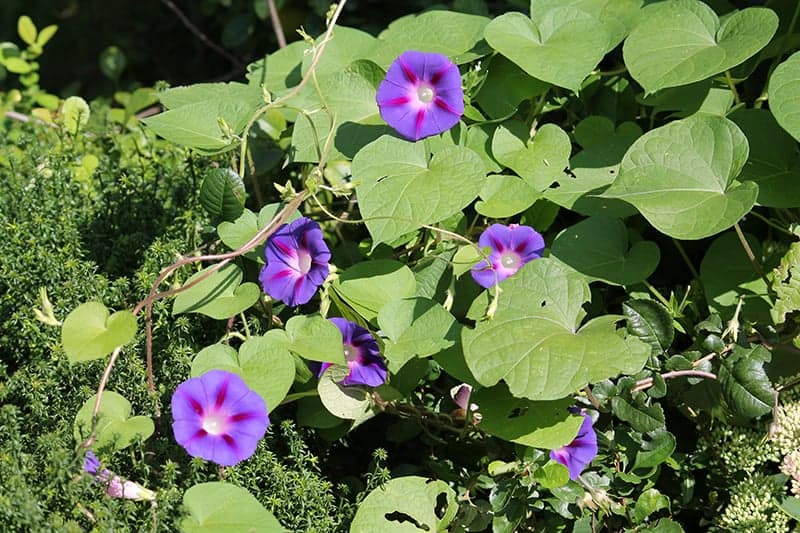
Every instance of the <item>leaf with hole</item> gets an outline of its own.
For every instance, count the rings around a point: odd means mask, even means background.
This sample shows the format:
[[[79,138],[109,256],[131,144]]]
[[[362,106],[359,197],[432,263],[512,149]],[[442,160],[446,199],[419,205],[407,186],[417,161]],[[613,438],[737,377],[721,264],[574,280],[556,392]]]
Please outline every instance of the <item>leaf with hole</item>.
[[[64,321],[61,333],[62,345],[69,361],[72,363],[102,358],[118,347],[126,344],[134,338],[137,328],[136,318],[130,310],[118,311],[109,317],[109,311],[101,302],[87,302],[77,307],[68,315]]]
[[[530,139],[528,130],[522,122],[509,121],[497,128],[492,139],[492,153],[497,161],[515,172],[535,191],[542,192],[563,175],[563,170],[568,167],[571,145],[568,135],[559,126],[552,124],[546,124],[540,127]]]
[[[399,533],[423,530],[430,531],[446,531],[456,514],[458,509],[455,492],[444,481],[428,479],[416,476],[409,476],[392,479],[371,492],[359,505],[350,529],[351,533],[371,533],[377,531],[384,533]]]
[[[243,275],[242,270],[232,263],[228,263],[209,275],[209,271],[215,266],[210,266],[190,277],[183,286],[191,284],[201,278],[205,278],[177,295],[173,304],[173,315],[188,313],[198,313],[217,319],[226,319],[244,311],[257,302],[262,293],[261,288],[253,282],[241,283]]]

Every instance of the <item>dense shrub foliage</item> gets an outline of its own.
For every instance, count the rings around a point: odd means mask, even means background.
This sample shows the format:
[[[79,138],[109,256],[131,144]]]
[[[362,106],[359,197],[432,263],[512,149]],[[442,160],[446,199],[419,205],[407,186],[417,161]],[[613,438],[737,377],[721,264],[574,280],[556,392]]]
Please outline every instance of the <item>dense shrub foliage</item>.
[[[0,136],[0,371],[0,521],[10,530],[354,531],[791,531],[800,519],[799,243],[800,7],[794,2],[594,0],[489,3],[478,0],[431,6],[412,2],[386,9],[368,1],[334,4],[277,2],[275,8],[287,31],[306,23],[289,44],[270,21],[270,2],[235,3],[206,0],[187,9],[161,1],[196,38],[191,45],[213,49],[234,81],[175,86],[142,73],[135,32],[119,34],[118,49],[96,49],[104,81],[63,89],[46,78],[50,51],[65,52],[57,39],[87,22],[54,26],[32,6],[0,45]],[[220,64],[191,61],[155,69],[166,80],[214,79]],[[19,14],[11,1],[0,12]]]

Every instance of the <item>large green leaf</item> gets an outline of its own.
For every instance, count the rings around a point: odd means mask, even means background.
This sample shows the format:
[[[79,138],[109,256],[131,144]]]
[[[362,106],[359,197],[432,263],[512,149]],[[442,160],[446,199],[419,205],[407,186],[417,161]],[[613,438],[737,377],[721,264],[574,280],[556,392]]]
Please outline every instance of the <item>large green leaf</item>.
[[[349,367],[342,365],[333,365],[328,367],[319,379],[317,386],[320,401],[330,413],[339,418],[361,422],[373,416],[372,403],[368,389],[360,386],[345,386],[340,383],[347,376],[350,371]]]
[[[375,242],[387,242],[417,229],[423,225],[441,221],[455,214],[472,202],[481,190],[485,176],[484,166],[480,157],[470,149],[456,146],[442,148],[435,153],[429,162],[423,143],[413,143],[392,137],[382,136],[359,151],[352,163],[353,178],[358,182],[357,191],[361,213]]]
[[[217,319],[225,319],[242,312],[252,306],[258,299],[262,293],[259,286],[252,282],[241,283],[243,275],[242,270],[236,265],[229,263],[214,272],[198,283],[185,290],[177,295],[173,304],[173,315],[185,313],[198,313]],[[189,278],[184,286],[188,285],[206,274],[212,267],[208,267]]]
[[[235,220],[243,213],[246,191],[241,177],[229,168],[217,168],[207,173],[200,187],[199,202],[210,214],[228,221]]]
[[[712,8],[698,0],[670,0],[649,6],[643,10],[640,23],[626,39],[623,49],[624,59],[631,75],[650,93],[669,87],[684,85],[716,75],[740,64],[763,48],[771,39],[778,27],[778,16],[767,8],[748,8],[729,15],[722,24]]]
[[[362,59],[367,59],[379,43],[377,39],[368,33],[358,29],[336,25],[333,31],[332,38],[327,44],[321,58],[317,63],[315,69],[315,76],[320,80],[331,74],[345,70],[352,62]],[[313,54],[304,54],[301,73],[305,76],[313,59]],[[322,38],[321,34],[318,39]]]
[[[598,64],[609,48],[611,38],[604,24],[586,12],[572,7],[558,7],[546,11],[535,21],[520,13],[506,13],[492,20],[486,27],[484,32],[486,40],[493,48],[512,61],[533,77],[577,92],[583,80]]]
[[[533,78],[515,64],[503,56],[499,55],[493,57],[488,65],[488,73],[484,82],[475,98],[482,110],[492,118],[497,119],[510,116],[516,111],[521,102],[543,94],[550,86],[550,84]]]
[[[627,36],[637,23],[645,0],[531,0],[530,5],[531,18],[535,19],[548,10],[561,7],[574,7],[591,15],[603,23],[609,35],[609,48],[613,48]]]
[[[475,208],[478,213],[491,218],[505,218],[523,212],[535,203],[541,197],[541,193],[529,185],[525,180],[513,175],[488,175],[480,194],[481,200],[476,203]]]
[[[61,333],[62,346],[70,362],[87,361],[104,357],[118,347],[130,342],[135,335],[137,328],[136,317],[128,310],[118,311],[109,317],[109,311],[101,302],[87,302],[74,309],[64,320]]]
[[[758,184],[759,189],[757,201],[762,206],[787,208],[800,207],[800,152],[796,141],[780,127],[770,112],[762,109],[739,109],[729,117],[741,128],[747,138],[749,145],[749,158],[742,171],[741,180],[750,180]]]
[[[394,300],[416,296],[416,280],[413,272],[405,265],[397,261],[383,259],[380,260],[361,262],[344,271],[336,280],[333,287],[336,292],[347,304],[351,306],[362,316],[369,321],[375,320],[383,306]]]
[[[770,412],[775,404],[777,393],[774,389],[763,367],[764,363],[771,361],[771,353],[761,345],[756,345],[749,348],[735,346],[733,353],[724,359],[719,369],[719,379],[723,394],[730,407],[739,415],[749,417],[756,417]]]
[[[674,339],[674,329],[672,317],[667,309],[661,304],[653,300],[642,300],[632,299],[622,304],[623,312],[628,319],[628,331],[646,343],[650,344],[655,354],[664,353],[671,345]]]
[[[245,489],[228,483],[218,482],[196,484],[187,490],[183,498],[183,504],[188,514],[180,523],[180,530],[186,533],[240,533],[245,531],[255,533],[281,533],[286,531],[272,514],[258,502],[256,498]]]
[[[301,67],[308,45],[304,40],[292,42],[286,47],[278,50],[259,60],[248,65],[246,77],[252,86],[257,87],[263,84],[270,93],[275,96],[281,96],[301,81]]]
[[[750,262],[736,234],[731,231],[720,236],[711,243],[700,265],[700,276],[707,303],[711,311],[717,313],[726,320],[732,318],[740,297],[744,298],[742,311],[744,316],[756,322],[769,322],[771,303],[768,296],[766,284]],[[763,261],[760,242],[754,236],[746,235],[747,240],[757,259]]]
[[[488,48],[479,44],[483,37],[484,28],[490,20],[485,17],[443,10],[432,10],[423,13],[405,16],[392,22],[378,37],[380,43],[370,57],[385,69],[402,53],[410,49],[439,53],[445,55],[458,64],[470,62],[490,52]]]
[[[384,355],[392,372],[397,372],[406,362],[415,357],[425,357],[433,355],[452,346],[459,341],[455,318],[435,301],[425,298],[406,298],[392,301],[382,307],[378,315],[378,324],[386,338]]]
[[[344,365],[345,361],[342,334],[335,324],[319,315],[297,315],[288,320],[285,330],[290,342],[289,349],[293,352],[308,360],[334,363]]]
[[[394,478],[371,492],[359,505],[350,529],[351,533],[372,533],[378,531],[382,533],[417,533],[422,530],[433,532],[446,531],[448,526],[455,516],[458,509],[455,493],[445,481],[428,479],[416,476]]]
[[[475,392],[469,401],[476,404],[481,417],[480,428],[491,435],[523,445],[546,449],[556,449],[569,443],[575,438],[583,421],[583,417],[570,415],[568,408],[574,404],[572,398],[537,402],[513,397],[505,386],[502,384]]]
[[[800,91],[800,52],[796,52],[785,61],[778,66],[772,74],[769,81],[769,98],[770,108],[778,123],[797,140],[800,141],[800,99],[798,95]]]
[[[581,307],[590,297],[586,278],[554,259],[544,258],[529,262],[513,276],[499,284],[503,290],[494,319],[478,323],[474,329],[463,329],[462,338],[466,362],[477,380],[487,387],[504,380],[513,396],[539,400],[559,399],[571,394],[585,385],[624,373],[631,374],[640,370],[650,353],[649,346],[632,337],[625,338],[615,329],[618,316],[600,316],[578,328],[585,313]]]
[[[137,440],[145,440],[153,434],[155,428],[152,420],[145,416],[131,416],[131,403],[118,393],[106,390],[102,394],[99,411],[97,415],[94,445],[99,448],[110,447],[115,450],[124,449]],[[90,435],[92,431],[92,415],[97,395],[96,394],[86,400],[76,415],[74,423],[74,437],[79,442],[85,441]]]
[[[625,122],[616,127],[609,118],[601,116],[589,116],[577,124],[574,134],[575,139],[584,149],[570,159],[571,170],[562,174],[556,182],[544,192],[545,198],[561,206],[585,215],[602,215],[622,218],[634,214],[635,210],[628,204],[620,200],[598,197],[603,192],[613,183],[618,174],[620,162],[628,149],[642,134],[641,128],[633,122]]]
[[[723,117],[708,115],[696,115],[652,130],[640,138],[630,147],[621,164],[618,178],[602,196],[621,199],[635,206],[656,229],[677,239],[698,239],[715,234],[733,225],[754,206],[759,187],[751,182],[739,182],[735,180],[748,158],[748,147],[746,137],[734,123]]]
[[[793,242],[773,272],[773,278],[771,282],[772,288],[778,299],[770,310],[771,316],[775,324],[782,324],[786,319],[786,314],[800,309],[800,243]]]
[[[660,253],[658,246],[650,241],[638,241],[629,246],[627,229],[621,220],[595,215],[561,231],[551,245],[551,255],[590,278],[604,281],[611,284],[630,285],[646,280],[655,270],[659,263]]]
[[[240,134],[257,109],[264,104],[261,90],[258,86],[235,83],[218,83],[216,84],[199,84],[187,87],[177,87],[160,94],[161,100],[169,109],[163,113],[144,119],[145,124],[158,134],[171,142],[188,146],[203,152],[213,153],[233,148],[237,143],[227,136],[220,122],[224,122],[232,135]]]
[[[564,175],[563,171],[569,164],[571,144],[568,134],[555,124],[546,124],[540,127],[530,139],[523,123],[511,121],[497,128],[492,139],[492,153],[497,161],[517,173],[535,191],[542,192]]]
[[[295,378],[295,362],[288,349],[288,340],[282,330],[270,330],[263,336],[251,337],[241,345],[238,352],[232,347],[222,344],[215,344],[202,349],[192,362],[191,377],[197,377],[213,369],[224,370],[238,374],[249,386],[263,398],[269,411],[275,409],[285,397]]]

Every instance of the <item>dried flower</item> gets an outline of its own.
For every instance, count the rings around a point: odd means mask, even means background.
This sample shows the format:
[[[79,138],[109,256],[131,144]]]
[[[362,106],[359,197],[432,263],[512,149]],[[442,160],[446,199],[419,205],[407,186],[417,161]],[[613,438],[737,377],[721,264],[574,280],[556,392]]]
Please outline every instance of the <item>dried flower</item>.
[[[387,370],[376,340],[368,330],[343,318],[329,318],[342,333],[345,358],[350,371],[341,383],[345,385],[363,385],[374,387],[382,385],[386,381]],[[323,362],[317,375],[320,376],[332,364]]]
[[[385,77],[378,87],[376,99],[382,118],[401,135],[413,141],[444,132],[457,124],[464,110],[464,98],[459,70],[445,55],[415,51],[406,51],[397,58],[389,68]]]
[[[263,399],[255,392],[236,374],[220,370],[211,370],[199,377],[190,379],[180,384],[172,396],[173,431],[176,440],[190,455],[202,458],[224,466],[230,466],[250,457],[255,451],[258,442],[264,435],[269,424],[266,405]]]
[[[329,271],[330,251],[324,240],[321,228],[316,222],[304,217],[301,217],[291,223],[282,225],[268,240],[265,247],[265,255],[266,263],[261,272],[259,278],[264,291],[272,298],[279,300],[292,307],[306,303],[312,298],[317,289],[327,278]]]
[[[488,259],[477,263],[471,270],[472,277],[478,284],[485,288],[489,288],[504,280],[514,274],[524,265],[534,259],[540,258],[545,246],[543,237],[531,227],[523,225],[511,224],[507,226],[500,224],[493,224],[482,233],[479,239],[479,245],[482,249],[487,247],[491,249]]]
[[[587,414],[583,414],[584,420],[574,440],[568,444],[556,450],[551,450],[549,455],[551,459],[556,461],[567,467],[570,475],[570,479],[575,480],[578,478],[584,469],[594,458],[598,454],[597,437],[593,427],[592,419]]]
[[[98,459],[90,449],[85,456],[83,470],[94,477],[95,481],[104,485],[106,490],[107,495],[113,498],[120,498],[136,500],[143,500],[154,501],[156,498],[156,493],[132,481],[122,479],[117,475],[102,466]]]

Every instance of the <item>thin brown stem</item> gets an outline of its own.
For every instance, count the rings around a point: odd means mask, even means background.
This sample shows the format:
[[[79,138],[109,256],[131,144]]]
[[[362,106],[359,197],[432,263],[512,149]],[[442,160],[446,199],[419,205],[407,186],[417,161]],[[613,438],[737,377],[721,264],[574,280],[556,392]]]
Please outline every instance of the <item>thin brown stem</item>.
[[[661,378],[668,379],[678,377],[700,377],[715,380],[718,378],[715,374],[708,372],[696,370],[681,370],[668,372],[661,374]],[[636,382],[636,386],[630,392],[636,392],[641,391],[653,386],[654,380],[651,376],[647,378],[643,379]]]
[[[278,44],[280,48],[285,48],[287,45],[287,43],[283,28],[280,19],[274,0],[268,0],[268,5],[272,24],[277,40]]]
[[[207,47],[219,55],[224,57],[238,68],[242,68],[243,64],[241,61],[219,45],[215,43],[204,33],[170,0],[161,0],[162,3],[175,14],[184,26],[199,40]]]

